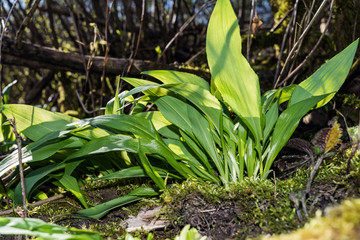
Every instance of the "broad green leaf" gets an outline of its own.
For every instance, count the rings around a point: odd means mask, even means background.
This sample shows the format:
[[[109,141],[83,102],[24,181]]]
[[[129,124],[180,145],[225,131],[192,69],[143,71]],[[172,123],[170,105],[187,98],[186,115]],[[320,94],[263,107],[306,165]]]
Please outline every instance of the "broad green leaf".
[[[176,98],[169,96],[165,96],[160,98],[155,102],[161,113],[166,119],[166,120],[175,125],[184,131],[188,134],[192,135],[193,130],[192,129],[192,123],[189,118],[187,112],[187,106],[188,104]]]
[[[266,141],[268,138],[268,137],[276,123],[276,122],[278,119],[278,106],[277,102],[272,105],[272,106],[266,114],[265,117],[266,121],[266,125],[265,126],[263,136],[264,134],[264,143],[266,143]]]
[[[114,199],[102,204],[100,204],[90,208],[81,210],[77,212],[77,214],[98,219],[99,219],[104,216],[110,211],[116,208],[133,202],[138,201],[145,197],[156,196],[158,195],[158,192],[151,188],[141,187],[129,193],[128,195],[117,198]]]
[[[350,70],[353,60],[355,54],[358,46],[359,38],[351,44],[341,52],[339,53],[322,66],[314,73],[307,79],[299,84],[295,89],[290,99],[289,106],[291,106],[301,101],[313,96],[330,95],[318,103],[316,107],[320,107],[326,104],[333,97],[334,93],[338,91],[343,84]]]
[[[171,123],[162,115],[160,111],[149,111],[147,112],[143,112],[134,114],[134,116],[141,117],[147,119],[151,121],[158,133],[167,138],[179,139],[178,129]]]
[[[86,209],[88,206],[80,188],[78,181],[75,177],[71,176],[72,173],[78,166],[83,161],[74,161],[76,162],[66,163],[65,169],[65,173],[64,174],[59,181],[62,186],[63,184],[64,189],[68,190],[72,193],[74,194],[74,195]]]
[[[267,155],[266,159],[266,163],[262,177],[265,178],[269,172],[271,166],[276,157],[280,151],[287,142],[298,125],[301,119],[311,108],[315,106],[318,102],[327,97],[327,95],[323,95],[321,96],[315,96],[302,101],[295,104],[289,107],[284,111],[280,115],[276,124],[270,141],[268,157]]]
[[[141,165],[146,173],[155,183],[160,189],[161,190],[163,190],[165,188],[165,184],[159,173],[154,169],[145,154],[142,144],[141,139],[139,139],[138,146],[138,154],[140,159]]]
[[[7,157],[0,161],[0,177],[8,171],[19,164],[18,158],[18,154],[17,150],[15,150],[9,155]],[[27,146],[21,149],[22,153],[22,162],[25,163],[32,161],[32,158],[31,151],[29,151]]]
[[[108,175],[102,177],[91,179],[92,181],[96,180],[113,179],[135,178],[136,177],[148,177],[148,176],[144,170],[144,169],[139,166],[136,166],[132,167],[126,168]],[[159,174],[160,176],[164,178],[168,176],[171,177],[175,178],[179,178],[179,177],[173,174],[168,172],[167,170],[154,167],[153,167]]]
[[[160,85],[161,84],[156,83],[146,80],[134,78],[130,78],[126,77],[127,78],[122,78],[122,79],[136,88],[142,86],[146,85],[146,88],[150,88],[146,90],[145,89],[144,93],[149,95],[158,96],[158,97],[167,95],[168,94],[168,90],[165,89],[160,87]],[[157,88],[148,87],[152,85],[154,86],[158,85],[159,87]]]
[[[82,148],[70,155],[65,159],[66,161],[72,159],[84,157],[95,154],[101,154],[112,151],[120,151],[137,152],[138,140],[128,136],[122,135],[110,135],[104,137],[92,140],[85,144]]]
[[[48,175],[53,172],[61,169],[65,168],[66,165],[64,163],[60,164],[55,163],[55,164],[46,165],[43,167],[34,170],[25,176],[25,183],[26,197],[30,197],[33,191],[36,190],[36,187],[42,184],[48,180]],[[20,182],[15,189],[15,200],[14,204],[17,205],[21,205],[23,201],[22,200],[22,195]]]
[[[153,77],[158,79],[165,84],[178,83],[188,83],[192,84],[197,85],[209,91],[209,84],[202,78],[190,73],[176,71],[168,70],[154,70],[150,71],[146,71],[141,74],[145,74]]]
[[[31,150],[32,158],[31,162],[40,161],[45,159],[51,156],[60,150],[72,145],[74,142],[79,147],[80,147],[84,144],[84,140],[75,137],[71,137],[69,138],[62,138],[58,139],[54,142],[47,143],[40,146],[33,150]]]
[[[208,62],[213,80],[225,103],[227,103],[236,114],[241,117],[251,131],[255,138],[258,146],[262,137],[261,124],[261,112],[260,91],[258,78],[241,52],[241,42],[240,31],[237,18],[231,5],[230,0],[218,0],[215,7],[209,22],[207,33],[206,48]]]
[[[218,131],[220,131],[220,118],[222,115],[222,108],[220,103],[209,91],[202,88],[193,84],[183,83],[184,84],[179,84],[172,86],[167,86],[168,89],[173,92],[182,96],[186,99],[192,103],[202,111],[209,119]]]
[[[130,115],[104,115],[96,117],[87,119],[85,119],[72,124],[77,125],[88,124],[92,126],[103,128],[109,128],[113,130],[116,130],[124,132],[128,132],[136,136],[148,138],[155,138],[159,136],[157,132],[149,120],[143,118]]]
[[[39,139],[43,136],[53,131],[65,130],[68,123],[73,122],[78,120],[78,119],[64,114],[52,112],[39,108],[32,106],[20,104],[6,104],[1,106],[1,111],[7,118],[11,118],[15,117],[15,121],[18,132],[22,132],[31,126],[38,125],[36,128],[32,128],[32,131],[27,131],[25,135],[32,140],[35,141]]]
[[[53,239],[62,240],[101,240],[103,239],[98,232],[91,231],[78,229],[74,228],[68,228],[50,223],[48,223],[36,218],[6,218],[0,217],[0,233],[3,235],[23,235],[34,236],[44,240],[55,240]]]

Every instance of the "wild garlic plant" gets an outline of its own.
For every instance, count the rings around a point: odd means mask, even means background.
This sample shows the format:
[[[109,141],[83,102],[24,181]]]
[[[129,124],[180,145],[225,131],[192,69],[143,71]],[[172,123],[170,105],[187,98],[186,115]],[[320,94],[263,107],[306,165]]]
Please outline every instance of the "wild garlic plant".
[[[292,135],[302,117],[310,110],[325,105],[341,87],[351,67],[358,43],[358,39],[330,60],[304,81],[299,84],[269,91],[261,96],[258,77],[242,54],[240,30],[236,16],[229,0],[218,0],[213,11],[208,27],[206,45],[207,58],[212,78],[210,84],[198,76],[186,72],[156,70],[142,73],[159,80],[161,84],[146,80],[134,78],[122,78],[136,88],[126,92],[116,93],[115,98],[108,103],[105,115],[80,120],[75,118],[26,105],[1,104],[2,113],[8,118],[16,117],[18,131],[34,142],[23,148],[24,156],[23,161],[30,167],[25,179],[26,185],[26,193],[28,197],[38,194],[37,187],[44,182],[50,181],[73,193],[86,208],[87,204],[79,186],[81,180],[77,174],[92,176],[94,180],[139,177],[150,177],[157,187],[144,187],[135,190],[128,195],[94,207],[79,211],[83,215],[99,218],[115,207],[137,200],[145,196],[154,196],[164,189],[168,178],[183,179],[197,179],[227,186],[231,182],[241,182],[245,177],[260,178],[267,178],[276,157]],[[0,177],[17,164],[15,151],[0,163]],[[129,101],[135,105],[130,114],[125,114],[122,110]],[[21,191],[19,186],[14,189],[15,202],[21,203]],[[148,105],[154,105],[156,110],[143,111]],[[136,99],[132,95],[141,92],[142,96]],[[100,173],[102,177],[93,176],[94,171]],[[279,110],[279,104],[286,107],[284,111]]]

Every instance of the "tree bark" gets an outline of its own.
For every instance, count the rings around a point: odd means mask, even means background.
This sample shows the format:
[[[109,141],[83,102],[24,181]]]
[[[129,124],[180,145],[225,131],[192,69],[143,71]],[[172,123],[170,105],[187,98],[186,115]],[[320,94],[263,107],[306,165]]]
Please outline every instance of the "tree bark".
[[[24,42],[21,43],[21,48],[17,49],[14,40],[5,36],[3,39],[2,53],[3,59],[3,64],[21,66],[38,69],[39,68],[43,68],[57,71],[61,71],[84,72],[83,61],[82,56],[72,53],[68,53],[51,48]],[[130,72],[131,75],[136,75],[143,71],[158,69],[176,69],[167,65],[149,61],[135,60]],[[129,65],[129,59],[123,58],[108,58],[106,68],[106,73],[110,75],[119,75],[123,73],[123,70]],[[96,73],[101,74],[103,70],[104,57],[96,56],[92,58],[87,54],[84,59],[88,62],[90,58],[92,62],[90,70],[91,73]]]

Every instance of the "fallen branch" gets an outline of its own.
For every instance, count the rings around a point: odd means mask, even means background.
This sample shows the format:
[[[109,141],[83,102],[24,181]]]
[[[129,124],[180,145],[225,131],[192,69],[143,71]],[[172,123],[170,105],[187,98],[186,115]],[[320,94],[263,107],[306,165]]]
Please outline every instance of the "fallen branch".
[[[64,197],[64,195],[63,194],[60,194],[56,195],[52,197],[30,204],[27,205],[34,207],[43,205],[43,204],[58,200]],[[0,211],[0,216],[8,215],[14,212],[14,210],[12,209],[8,209],[10,210]]]
[[[21,48],[17,48],[14,40],[8,37],[4,37],[2,44],[3,44],[2,49],[3,64],[29,67],[38,69],[41,68],[49,69],[57,71],[61,71],[84,72],[83,58],[79,55],[71,53],[68,53],[51,48],[25,42],[22,41]],[[149,61],[135,60],[129,74],[136,75],[143,71],[158,69],[174,69],[176,68],[163,64]],[[127,66],[129,66],[129,59],[125,58],[109,58],[107,60],[106,69],[106,73],[112,75],[120,75]],[[102,74],[104,66],[104,57],[96,56],[92,58],[92,64],[90,72],[95,73]],[[85,61],[88,61],[91,56],[85,54]]]

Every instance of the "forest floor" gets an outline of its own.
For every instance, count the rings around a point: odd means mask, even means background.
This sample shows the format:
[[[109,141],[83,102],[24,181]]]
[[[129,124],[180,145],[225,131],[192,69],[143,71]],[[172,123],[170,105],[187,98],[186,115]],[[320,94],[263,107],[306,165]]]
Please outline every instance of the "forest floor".
[[[275,172],[275,178],[264,180],[254,180],[248,179],[240,183],[231,185],[226,188],[203,182],[188,181],[180,183],[170,181],[161,197],[144,199],[138,202],[112,211],[100,220],[87,218],[81,218],[73,213],[81,209],[80,204],[69,194],[65,194],[65,198],[58,200],[30,209],[31,217],[62,225],[98,231],[103,235],[104,239],[121,239],[128,230],[136,228],[136,226],[130,226],[134,221],[128,221],[137,215],[144,224],[152,222],[154,239],[173,238],[185,225],[189,224],[209,239],[236,239],[257,238],[264,235],[287,233],[302,227],[308,221],[300,203],[296,197],[306,185],[308,178],[308,163],[303,166],[290,172],[286,170]],[[310,218],[315,216],[317,211],[324,212],[327,207],[336,205],[349,198],[360,198],[360,158],[359,154],[352,158],[349,173],[347,173],[347,162],[351,149],[338,153],[333,157],[326,159],[316,175],[306,202],[306,208]],[[134,181],[107,180],[99,182],[89,182],[83,187],[88,202],[93,205],[105,202],[128,193],[140,185],[149,185],[149,182],[143,182],[139,179],[139,184],[133,184]],[[143,230],[137,230],[132,234],[146,240],[147,231]]]

